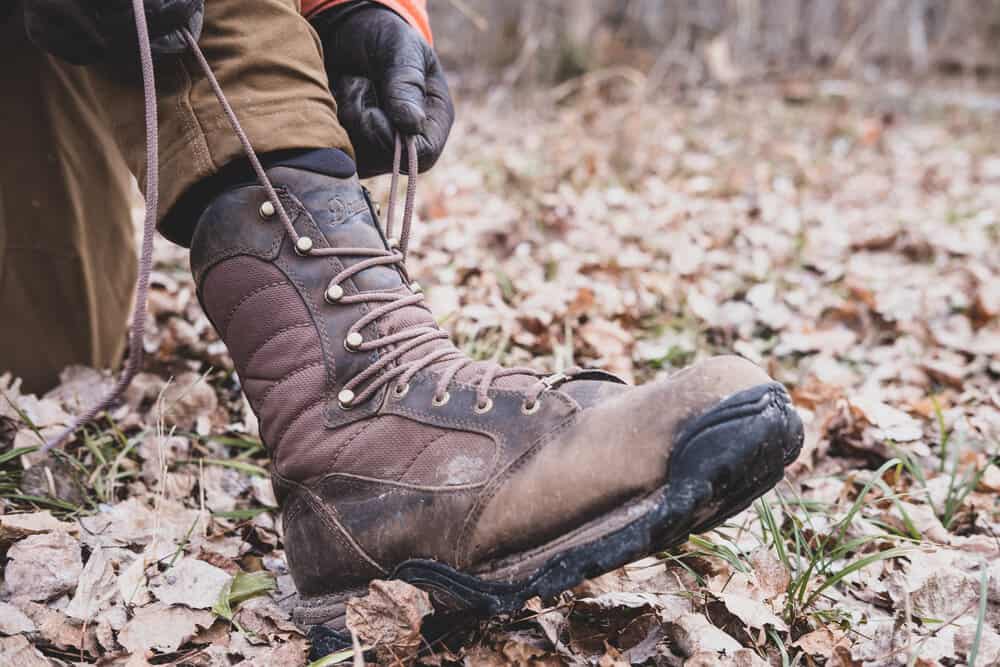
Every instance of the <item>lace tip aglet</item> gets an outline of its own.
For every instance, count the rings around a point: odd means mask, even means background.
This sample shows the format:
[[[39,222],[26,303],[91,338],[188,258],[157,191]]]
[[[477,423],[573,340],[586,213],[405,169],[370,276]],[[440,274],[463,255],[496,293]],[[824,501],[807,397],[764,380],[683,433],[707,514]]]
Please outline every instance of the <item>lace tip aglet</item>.
[[[53,438],[48,439],[39,451],[44,454],[49,452],[67,441],[72,432],[66,429]]]
[[[47,439],[39,451],[42,453],[46,453],[59,446],[65,444],[72,436],[75,431],[76,427],[72,426],[64,429],[54,437]]]

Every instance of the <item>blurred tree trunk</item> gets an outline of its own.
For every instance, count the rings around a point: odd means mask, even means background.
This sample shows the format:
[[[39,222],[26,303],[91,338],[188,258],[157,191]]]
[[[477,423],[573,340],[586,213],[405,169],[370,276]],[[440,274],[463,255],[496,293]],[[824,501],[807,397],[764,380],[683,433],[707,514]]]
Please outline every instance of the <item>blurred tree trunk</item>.
[[[503,0],[430,0],[440,52],[453,70],[474,67],[484,72],[496,72],[517,64],[519,81],[558,82],[604,66],[627,65],[647,72],[656,65],[668,76],[676,76],[681,63],[689,69],[684,78],[712,79],[712,67],[705,60],[706,47],[723,40],[733,61],[747,77],[804,67],[833,67],[845,71],[875,65],[906,74],[957,68],[995,74],[1000,68],[1000,0]],[[530,59],[524,52],[526,46],[531,48]]]

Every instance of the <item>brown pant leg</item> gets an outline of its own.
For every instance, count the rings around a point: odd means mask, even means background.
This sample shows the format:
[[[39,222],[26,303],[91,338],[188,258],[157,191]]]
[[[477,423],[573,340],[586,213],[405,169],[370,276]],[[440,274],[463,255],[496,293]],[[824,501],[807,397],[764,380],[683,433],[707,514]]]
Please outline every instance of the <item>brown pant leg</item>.
[[[4,39],[0,49],[0,80],[7,82],[4,106],[18,109],[4,112],[5,128],[14,139],[0,176],[0,328],[0,367],[29,378],[28,387],[50,386],[59,368],[68,363],[88,363],[102,368],[114,362],[120,349],[135,268],[134,249],[131,245],[125,172],[117,162],[112,136],[132,173],[145,177],[145,141],[141,86],[134,66],[77,68],[59,63],[25,43],[18,21],[12,19],[3,32],[17,32],[18,39]],[[200,45],[258,153],[293,148],[337,147],[352,152],[347,135],[337,122],[335,105],[329,90],[318,37],[299,12],[299,0],[207,0],[205,22]],[[165,60],[157,66],[160,162],[160,217],[165,216],[191,187],[243,153],[207,81],[192,56]],[[35,153],[38,157],[33,169],[21,169]],[[182,217],[195,215],[197,211],[175,211]]]
[[[205,23],[199,44],[257,153],[286,149],[333,147],[352,152],[347,134],[338,123],[335,103],[329,90],[319,37],[300,13],[300,0],[206,0]],[[160,163],[160,217],[196,216],[200,210],[171,210],[190,187],[236,158],[244,157],[243,150],[196,59],[190,55],[159,60],[157,67]],[[135,73],[138,54],[132,55],[131,76],[121,65],[96,71],[112,114],[116,135],[129,165],[144,191],[145,167],[145,139],[141,87]]]
[[[0,85],[3,91],[0,118],[0,285],[0,372],[9,371],[23,379],[26,390],[42,391],[56,384],[60,370],[70,363],[106,367],[117,364],[123,349],[124,333],[136,271],[131,204],[132,185],[129,171],[110,132],[106,105],[84,69],[64,65],[28,43],[17,13],[0,23]]]

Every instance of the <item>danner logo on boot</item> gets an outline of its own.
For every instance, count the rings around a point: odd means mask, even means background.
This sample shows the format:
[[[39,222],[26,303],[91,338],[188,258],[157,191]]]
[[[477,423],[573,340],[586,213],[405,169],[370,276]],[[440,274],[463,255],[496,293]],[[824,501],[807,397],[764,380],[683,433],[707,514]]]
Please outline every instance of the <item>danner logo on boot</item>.
[[[368,210],[368,203],[363,199],[354,199],[345,202],[341,197],[336,197],[329,200],[328,205],[329,210],[333,213],[333,217],[327,221],[331,224],[338,224],[345,221],[358,214]]]

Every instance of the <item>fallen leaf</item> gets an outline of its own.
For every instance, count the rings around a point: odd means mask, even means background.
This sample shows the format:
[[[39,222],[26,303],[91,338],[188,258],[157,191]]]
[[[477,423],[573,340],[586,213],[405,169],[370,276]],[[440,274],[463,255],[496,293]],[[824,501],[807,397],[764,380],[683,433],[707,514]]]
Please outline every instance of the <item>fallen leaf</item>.
[[[346,621],[348,629],[356,635],[364,645],[374,647],[379,655],[391,655],[404,662],[415,657],[422,643],[420,630],[423,618],[434,611],[427,593],[399,580],[384,581],[376,580],[370,583],[368,594],[360,598],[351,598],[346,605]]]
[[[589,345],[602,361],[607,370],[620,376],[630,382],[633,380],[633,369],[630,350],[633,343],[632,335],[626,331],[618,323],[608,320],[592,319],[578,329],[580,337]]]
[[[181,605],[194,609],[209,609],[216,603],[223,588],[232,579],[226,572],[206,562],[188,557],[179,559],[175,564],[159,574],[149,582],[149,590],[161,602],[172,605]]]
[[[764,548],[758,548],[751,554],[750,559],[756,583],[759,588],[762,600],[772,601],[786,593],[791,580],[791,575],[787,568],[772,550]]]
[[[96,549],[91,554],[80,575],[75,594],[65,611],[68,616],[84,621],[92,619],[104,608],[110,605],[117,591],[115,570],[104,549]]]
[[[914,614],[926,618],[949,619],[956,616],[974,613],[979,596],[979,575],[972,572],[972,563],[965,554],[957,551],[940,549],[927,549],[907,554],[908,563],[903,571],[894,573],[887,579],[888,591],[897,609],[905,609],[907,595]]]
[[[167,607],[157,604],[138,609],[132,619],[126,624],[118,635],[118,642],[131,653],[144,654],[151,650],[163,653],[173,652],[195,635],[199,628],[207,628],[212,624],[215,618],[211,612],[180,607]]]
[[[241,655],[245,659],[238,665],[248,667],[300,667],[307,664],[306,658],[309,646],[307,640],[300,636],[295,636],[286,641],[279,641],[272,644],[256,645],[248,641],[247,637],[240,633],[233,633],[227,652],[231,654]]]
[[[100,513],[78,519],[84,529],[81,533],[81,539],[89,548],[146,546],[155,543],[157,547],[154,559],[172,554],[180,543],[202,533],[209,520],[207,512],[184,507],[180,502],[160,498],[155,509],[149,507],[144,499],[134,497],[120,503],[103,509]]]
[[[234,618],[239,627],[266,642],[272,642],[276,639],[286,640],[293,636],[297,636],[301,634],[297,627],[290,619],[290,615],[279,607],[266,595],[248,600],[239,606]]]
[[[143,606],[149,602],[151,595],[148,589],[148,580],[146,572],[147,566],[147,556],[145,552],[138,556],[127,566],[121,571],[116,582],[120,599],[128,606]]]
[[[731,652],[727,651],[720,654],[713,651],[701,651],[689,657],[684,663],[684,667],[770,667],[768,663],[751,650],[742,647]]]
[[[745,626],[761,629],[769,626],[781,631],[787,631],[788,628],[784,621],[777,617],[767,605],[755,599],[741,595],[722,592],[719,596],[729,612],[738,618]]]
[[[839,327],[831,329],[803,332],[785,332],[780,335],[778,344],[774,351],[775,355],[782,356],[793,354],[802,354],[816,352],[822,352],[828,355],[840,355],[845,353],[857,342],[857,335],[847,328]]]
[[[61,531],[69,533],[76,533],[77,525],[55,519],[48,511],[34,513],[19,514],[0,516],[0,552],[7,550],[12,544],[29,536],[54,531]]]
[[[997,665],[1000,661],[1000,635],[988,623],[978,630],[976,624],[970,623],[958,629],[955,638],[955,647],[960,656],[968,660],[972,646],[976,641],[977,629],[980,634],[976,665]]]
[[[163,418],[166,424],[180,428],[190,430],[194,429],[199,418],[210,416],[218,408],[218,399],[215,392],[202,376],[196,373],[182,373],[162,391]]]
[[[743,648],[739,642],[709,622],[703,615],[694,613],[687,613],[671,619],[667,622],[667,633],[680,650],[684,656],[689,657],[705,652],[710,652],[717,655],[721,653],[732,653]]]
[[[851,407],[861,413],[869,423],[877,429],[876,437],[897,442],[908,442],[916,440],[923,436],[923,429],[921,423],[901,410],[892,407],[877,398],[869,396],[853,396],[848,399]]]
[[[4,572],[4,582],[11,597],[21,597],[36,601],[45,601],[69,592],[75,588],[83,567],[79,542],[67,533],[54,531],[30,536],[13,544],[8,552],[9,561]]]
[[[212,607],[212,611],[221,617],[232,620],[235,612],[239,605],[248,600],[265,594],[273,590],[276,586],[275,577],[268,572],[263,571],[248,573],[240,571],[227,581],[218,593],[217,599]]]
[[[832,658],[837,648],[850,644],[845,639],[845,633],[837,628],[822,627],[799,638],[791,645],[801,649],[803,653],[815,657]]]
[[[32,620],[19,609],[15,606],[5,602],[0,602],[0,634],[5,635],[13,635],[21,633],[31,633],[36,631],[36,627]]]
[[[51,667],[52,663],[37,651],[23,636],[18,635],[0,638],[0,664],[21,667]]]
[[[38,636],[47,642],[59,648],[94,655],[98,654],[99,647],[94,626],[80,623],[61,612],[41,604],[22,599],[13,601],[15,605],[33,622],[37,629]]]
[[[75,534],[79,531],[76,523],[61,521],[53,516],[49,510],[36,512],[17,514],[7,514],[0,517],[0,533],[6,530],[21,531],[26,535],[44,532],[59,531]]]

